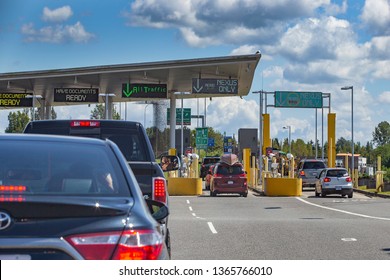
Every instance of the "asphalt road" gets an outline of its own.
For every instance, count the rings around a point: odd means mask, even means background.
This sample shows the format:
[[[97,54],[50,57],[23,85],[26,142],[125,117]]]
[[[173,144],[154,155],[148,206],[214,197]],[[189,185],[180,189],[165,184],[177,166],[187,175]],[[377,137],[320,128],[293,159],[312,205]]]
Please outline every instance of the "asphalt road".
[[[304,192],[301,197],[265,197],[251,191],[247,198],[240,197],[233,195],[210,197],[208,190],[201,196],[178,196],[170,198],[170,225],[172,248],[172,259],[181,260],[210,260],[214,259],[225,260],[342,260],[370,259],[377,260],[383,260],[390,259],[390,199],[366,197],[362,194],[355,193],[352,199],[331,195],[324,198],[314,196],[314,190]]]

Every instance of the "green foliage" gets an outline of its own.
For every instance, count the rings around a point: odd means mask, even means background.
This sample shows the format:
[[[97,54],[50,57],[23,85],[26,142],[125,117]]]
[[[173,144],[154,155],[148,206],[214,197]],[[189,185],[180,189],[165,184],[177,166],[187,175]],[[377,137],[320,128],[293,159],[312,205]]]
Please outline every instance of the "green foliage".
[[[388,144],[390,143],[390,125],[387,121],[383,121],[379,123],[377,127],[375,127],[373,134],[373,142],[379,146],[383,145]]]
[[[105,119],[105,104],[97,104],[93,110],[92,109],[90,118],[93,119]],[[120,120],[121,118],[120,114],[117,112],[115,106],[112,106],[112,119],[116,120]]]
[[[30,120],[29,116],[28,109],[24,109],[23,111],[11,112],[8,116],[9,124],[7,128],[5,130],[6,133],[19,133],[23,132],[24,129],[27,124]]]

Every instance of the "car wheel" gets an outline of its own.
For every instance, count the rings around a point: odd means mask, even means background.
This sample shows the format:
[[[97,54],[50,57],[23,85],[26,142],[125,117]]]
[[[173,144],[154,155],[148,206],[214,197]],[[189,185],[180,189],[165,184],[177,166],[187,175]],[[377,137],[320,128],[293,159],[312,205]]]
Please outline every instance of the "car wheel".
[[[348,196],[348,198],[352,198],[353,196],[353,192],[351,192]]]
[[[326,197],[326,195],[323,191],[321,194],[322,197]]]
[[[243,193],[242,195],[243,197],[247,197],[248,193]]]
[[[319,194],[315,189],[315,196],[318,197],[320,196],[320,192]]]

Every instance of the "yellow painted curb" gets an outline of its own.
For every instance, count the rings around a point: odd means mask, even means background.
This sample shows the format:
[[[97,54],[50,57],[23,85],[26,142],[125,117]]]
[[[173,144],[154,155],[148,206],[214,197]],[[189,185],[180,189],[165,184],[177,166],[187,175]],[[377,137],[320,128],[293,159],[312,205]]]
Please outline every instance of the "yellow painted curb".
[[[301,196],[302,194],[302,179],[300,178],[264,178],[264,192],[266,196]]]
[[[168,191],[169,195],[173,196],[184,195],[201,195],[202,193],[202,180],[199,178],[168,178]]]

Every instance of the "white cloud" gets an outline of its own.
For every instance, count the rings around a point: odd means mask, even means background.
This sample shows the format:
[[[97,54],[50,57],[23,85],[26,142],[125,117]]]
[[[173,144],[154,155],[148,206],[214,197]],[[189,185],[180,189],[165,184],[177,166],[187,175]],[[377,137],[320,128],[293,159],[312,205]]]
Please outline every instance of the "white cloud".
[[[362,21],[367,25],[370,31],[374,34],[381,34],[390,35],[390,28],[389,30],[390,22],[390,0],[366,0],[361,17]]]
[[[390,105],[390,91],[386,91],[382,93],[379,96],[379,101],[383,103],[389,103]]]
[[[54,43],[58,43],[56,44],[67,42],[86,43],[91,40],[95,36],[93,34],[86,31],[83,25],[78,21],[75,25],[62,25],[46,26],[39,29],[35,28],[33,23],[23,25],[21,31],[24,36],[25,34],[25,42],[37,42]]]
[[[63,6],[63,7],[52,10],[47,7],[44,7],[42,17],[43,21],[52,22],[62,22],[68,20],[73,14],[73,12],[70,6]]]
[[[259,46],[255,45],[251,45],[245,44],[247,45],[243,45],[233,50],[230,54],[233,55],[252,54],[253,54],[259,51]]]

